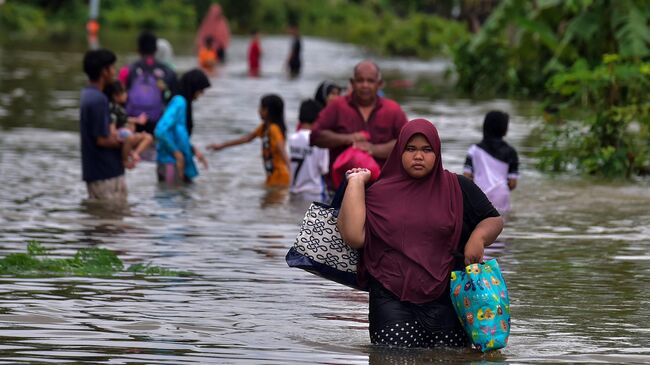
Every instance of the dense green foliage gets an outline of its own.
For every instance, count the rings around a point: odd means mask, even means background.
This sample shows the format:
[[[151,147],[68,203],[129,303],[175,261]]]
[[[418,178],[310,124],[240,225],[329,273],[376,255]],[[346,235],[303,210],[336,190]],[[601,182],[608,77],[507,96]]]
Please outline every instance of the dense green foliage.
[[[230,18],[232,27],[239,32],[247,32],[253,29],[260,29],[267,32],[283,32],[289,23],[298,23],[304,34],[327,37],[363,45],[380,52],[387,54],[422,57],[430,57],[435,54],[448,53],[448,45],[467,38],[468,33],[464,24],[434,15],[417,12],[416,2],[382,1],[363,0],[357,1],[334,0],[322,1],[262,0],[257,1],[247,0],[232,0],[221,2]]]
[[[326,37],[362,45],[381,53],[407,56],[428,57],[439,54],[449,54],[449,45],[468,38],[465,24],[435,15],[420,13],[421,10],[437,10],[433,3],[448,4],[439,8],[449,8],[450,1],[392,1],[360,0],[356,1],[338,0],[314,1],[282,0],[227,0],[219,1],[234,33],[248,33],[255,28],[265,33],[284,33],[290,23],[295,23],[299,25],[303,34]],[[149,29],[170,31],[177,30],[194,31],[213,1],[207,0],[112,0],[101,2],[100,22],[105,29]],[[21,1],[10,0],[0,7],[0,29],[30,35],[45,34],[55,35],[67,32],[78,32],[83,29],[88,16],[88,8],[84,0],[54,1],[27,0]]]
[[[81,0],[49,1],[35,0],[26,0],[20,1],[10,0],[0,7],[0,28],[5,31],[31,35],[47,34],[52,35],[83,31],[89,15],[88,1]],[[195,8],[190,1],[164,0],[112,0],[110,1],[101,1],[100,21],[105,27],[124,29],[145,29],[194,30],[196,26],[196,17]]]
[[[602,64],[591,67],[583,60],[579,60],[568,70],[557,73],[549,80],[547,88],[550,93],[549,99],[563,102],[566,106],[585,111],[579,121],[567,121],[560,124],[548,122],[541,130],[545,137],[545,142],[539,150],[540,165],[544,170],[561,171],[573,167],[585,173],[607,177],[629,177],[633,174],[650,174],[650,105],[647,96],[650,91],[650,63],[627,60],[617,55],[606,55]]]
[[[111,251],[99,248],[87,248],[81,249],[71,258],[48,258],[49,251],[36,241],[29,241],[27,248],[27,252],[10,254],[0,260],[0,274],[5,275],[36,276],[64,275],[83,276],[110,276],[124,271],[124,265],[117,255]],[[194,273],[181,271],[173,271],[155,266],[139,264],[130,266],[126,271],[138,275],[177,276],[190,276]]]
[[[621,177],[650,172],[648,100],[648,64],[643,61],[650,55],[650,28],[650,3],[643,0],[540,0],[533,2],[517,0],[502,0],[478,34],[454,49],[454,60],[458,77],[458,85],[464,92],[474,95],[540,96],[546,99],[546,103],[561,106],[560,112],[578,118],[560,123],[547,123],[541,129],[543,145],[539,151],[540,168],[553,171],[575,169],[588,174],[609,177]]]

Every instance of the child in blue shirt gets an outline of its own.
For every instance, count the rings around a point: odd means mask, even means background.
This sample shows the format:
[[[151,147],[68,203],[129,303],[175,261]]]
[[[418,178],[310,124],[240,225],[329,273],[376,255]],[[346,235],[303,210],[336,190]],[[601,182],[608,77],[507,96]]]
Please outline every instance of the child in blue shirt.
[[[177,184],[183,182],[190,182],[199,174],[194,161],[194,156],[207,168],[207,163],[202,153],[193,147],[190,142],[190,138],[193,129],[192,108],[192,102],[200,97],[206,88],[210,87],[210,83],[206,75],[200,69],[194,69],[184,74],[181,78],[180,93],[172,98],[166,108],[164,113],[157,124],[154,133],[157,140],[157,167],[158,181],[170,184]]]

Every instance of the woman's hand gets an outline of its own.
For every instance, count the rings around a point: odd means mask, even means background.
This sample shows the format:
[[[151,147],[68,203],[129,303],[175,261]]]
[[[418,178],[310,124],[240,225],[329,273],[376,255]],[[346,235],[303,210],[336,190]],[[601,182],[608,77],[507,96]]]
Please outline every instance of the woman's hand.
[[[491,217],[483,219],[475,228],[471,234],[466,244],[464,252],[465,260],[466,265],[483,262],[484,248],[492,244],[501,232],[503,228],[503,219],[499,216],[496,217]]]
[[[484,246],[482,242],[478,241],[473,241],[469,240],[466,245],[464,251],[465,261],[465,265],[468,265],[476,263],[481,263],[483,260],[484,250]]]
[[[370,170],[365,168],[355,168],[348,170],[345,174],[346,178],[349,182],[358,179],[362,181],[364,185],[370,181],[371,175]]]
[[[223,144],[215,143],[213,144],[209,144],[207,147],[208,150],[217,151],[218,151],[224,148],[225,146]]]

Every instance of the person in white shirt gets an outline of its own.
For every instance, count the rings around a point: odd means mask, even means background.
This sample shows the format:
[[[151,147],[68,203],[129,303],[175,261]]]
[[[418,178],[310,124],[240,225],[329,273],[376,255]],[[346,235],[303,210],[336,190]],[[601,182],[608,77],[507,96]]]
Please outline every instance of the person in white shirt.
[[[517,151],[503,139],[507,133],[509,121],[509,115],[501,111],[489,111],[485,117],[483,127],[483,140],[479,143],[470,146],[464,166],[464,175],[472,180],[478,185],[501,215],[507,214],[511,210],[510,199],[510,191],[516,188],[519,175],[519,161]]]
[[[317,118],[321,108],[320,104],[313,100],[309,99],[302,102],[300,107],[299,116],[299,129],[289,137],[288,142],[290,155],[292,180],[290,188],[290,193],[306,200],[325,202],[328,198],[323,176],[329,172],[329,153],[328,149],[311,146],[309,142],[312,124]]]

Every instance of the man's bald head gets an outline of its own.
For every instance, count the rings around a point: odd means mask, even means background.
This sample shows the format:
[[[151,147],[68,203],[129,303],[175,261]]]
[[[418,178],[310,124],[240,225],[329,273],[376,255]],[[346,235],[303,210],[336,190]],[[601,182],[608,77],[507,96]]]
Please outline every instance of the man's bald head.
[[[377,93],[383,84],[379,67],[373,62],[369,60],[364,60],[356,65],[354,69],[354,74],[350,81],[352,89],[352,95],[356,103],[361,106],[369,106],[374,104],[377,99]]]
[[[356,64],[353,70],[353,77],[357,76],[359,72],[364,71],[369,71],[374,72],[375,77],[376,75],[377,80],[381,80],[381,72],[379,66],[374,62],[370,60],[364,60]]]

